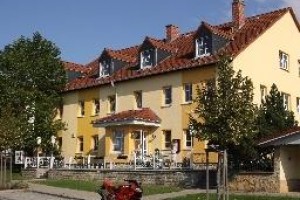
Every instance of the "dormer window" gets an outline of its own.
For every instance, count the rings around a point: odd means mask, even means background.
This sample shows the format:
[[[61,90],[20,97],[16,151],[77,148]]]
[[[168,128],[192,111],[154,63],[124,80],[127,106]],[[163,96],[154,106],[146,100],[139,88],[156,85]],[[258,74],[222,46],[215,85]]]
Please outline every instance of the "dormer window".
[[[111,71],[112,71],[112,62],[109,60],[104,60],[100,62],[100,77],[109,76]]]
[[[142,69],[144,68],[151,67],[155,65],[155,50],[153,49],[149,49],[142,51],[140,55],[140,64]]]
[[[209,38],[205,36],[203,37],[199,37],[201,38],[196,39],[196,58],[202,56],[210,55],[209,44],[208,46],[209,42]]]

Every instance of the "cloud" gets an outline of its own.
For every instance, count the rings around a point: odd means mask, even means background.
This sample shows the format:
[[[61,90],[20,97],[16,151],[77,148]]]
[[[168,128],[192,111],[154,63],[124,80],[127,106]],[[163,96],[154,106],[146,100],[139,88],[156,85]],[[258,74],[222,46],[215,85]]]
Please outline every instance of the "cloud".
[[[298,20],[300,16],[300,1],[298,0],[282,0],[282,5],[285,7],[292,7],[297,16]]]

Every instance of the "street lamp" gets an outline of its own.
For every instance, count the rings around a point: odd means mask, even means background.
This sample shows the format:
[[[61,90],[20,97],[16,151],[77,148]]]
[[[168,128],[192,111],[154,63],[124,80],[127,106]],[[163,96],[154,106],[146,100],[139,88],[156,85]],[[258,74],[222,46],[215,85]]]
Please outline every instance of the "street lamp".
[[[41,137],[38,137],[36,138],[37,142],[37,157],[36,166],[38,170],[39,167],[39,149],[41,142]]]
[[[50,143],[51,141],[52,147],[51,151],[50,166],[50,170],[51,168],[52,170],[54,161],[53,156],[54,147],[56,140],[56,138],[53,134],[51,137]]]

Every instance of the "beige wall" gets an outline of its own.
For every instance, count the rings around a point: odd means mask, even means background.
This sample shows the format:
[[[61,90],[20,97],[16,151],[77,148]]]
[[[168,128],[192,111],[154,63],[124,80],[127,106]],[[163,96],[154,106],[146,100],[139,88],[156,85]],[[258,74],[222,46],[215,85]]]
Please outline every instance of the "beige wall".
[[[65,93],[63,99],[64,104],[62,120],[66,125],[66,129],[68,130],[63,131],[58,135],[62,137],[62,154],[67,161],[70,157],[74,157],[74,155],[76,148],[76,144],[77,124],[77,110],[78,96],[77,92],[71,92],[69,93]]]
[[[260,84],[265,85],[269,93],[272,84],[275,83],[280,90],[291,95],[291,104],[290,108],[294,111],[297,120],[300,121],[300,115],[296,113],[296,97],[300,97],[300,91],[298,85],[300,85],[299,70],[299,66],[298,59],[300,59],[300,34],[294,22],[290,13],[287,13],[260,37],[255,41],[233,60],[233,65],[236,70],[241,68],[243,76],[247,75],[251,78],[254,84],[254,92],[255,96],[254,99],[255,103],[260,103]],[[283,51],[289,55],[289,70],[287,71],[280,69],[279,62],[279,50]]]
[[[300,182],[300,172],[299,168],[300,164],[300,147],[298,146],[282,146],[284,147],[280,147],[280,188],[281,192],[285,192],[294,191],[297,187],[299,192],[299,187],[295,186],[299,186]]]

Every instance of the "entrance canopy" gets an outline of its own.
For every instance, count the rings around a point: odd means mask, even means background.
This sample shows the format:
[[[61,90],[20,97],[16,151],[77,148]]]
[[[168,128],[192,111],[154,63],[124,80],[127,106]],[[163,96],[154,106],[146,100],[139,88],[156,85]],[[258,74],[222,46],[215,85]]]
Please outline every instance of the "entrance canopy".
[[[259,146],[273,146],[292,145],[300,145],[300,127],[296,126],[298,127],[295,127],[286,131],[281,132],[273,135],[271,137],[267,138],[264,139],[259,142]]]
[[[161,119],[149,108],[141,108],[143,109],[135,110],[129,110],[113,114],[109,116],[98,119],[92,122],[95,125],[93,126],[104,127],[118,126],[125,125],[140,125],[154,127],[159,127],[160,125]]]

